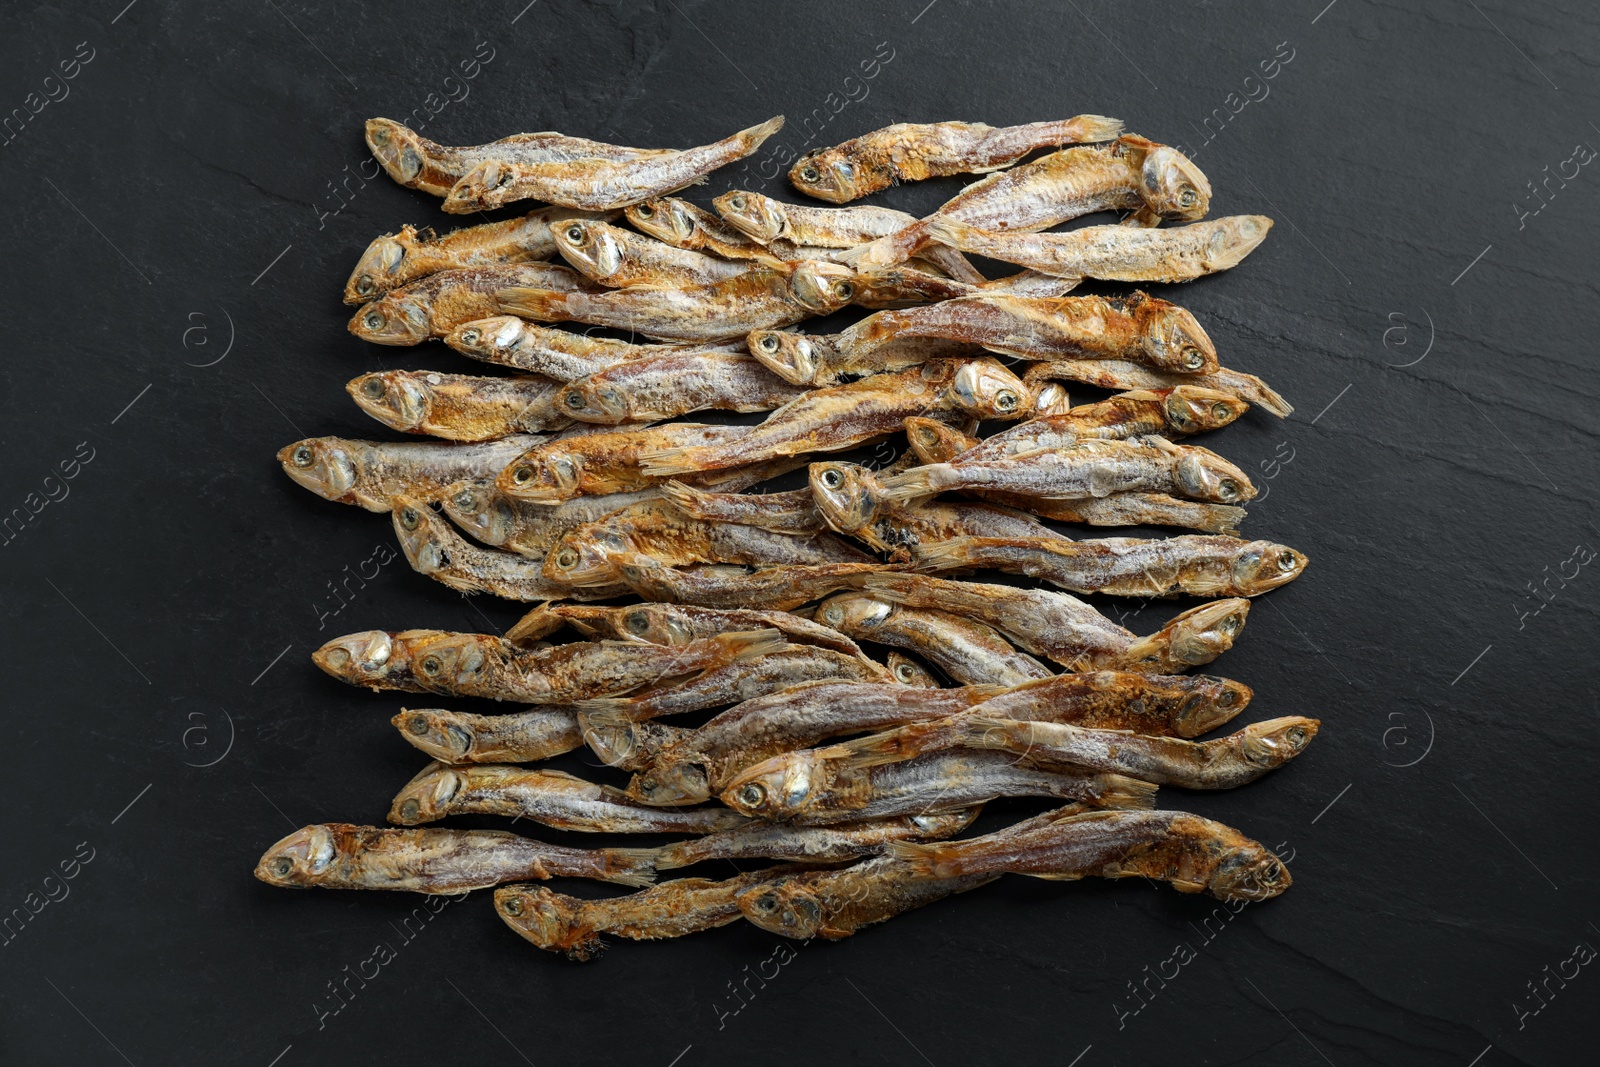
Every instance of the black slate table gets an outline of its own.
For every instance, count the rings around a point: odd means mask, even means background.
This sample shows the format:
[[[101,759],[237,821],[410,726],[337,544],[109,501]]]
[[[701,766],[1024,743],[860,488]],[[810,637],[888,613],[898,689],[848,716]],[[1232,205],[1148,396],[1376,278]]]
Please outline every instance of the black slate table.
[[[1597,11],[1584,5],[1318,0],[1288,4],[729,3],[223,4],[98,0],[68,6],[12,5],[2,16],[7,342],[3,371],[6,753],[0,1061],[10,1064],[638,1063],[900,1063],[1496,1065],[1586,1062],[1594,1047],[1596,909],[1596,400]],[[1258,411],[1204,442],[1246,467],[1264,488],[1246,531],[1298,546],[1314,561],[1304,579],[1257,602],[1244,638],[1213,669],[1256,687],[1252,717],[1307,712],[1325,723],[1313,749],[1291,767],[1235,794],[1162,798],[1227,821],[1288,855],[1297,884],[1282,899],[1237,910],[1146,883],[1004,881],[834,944],[790,945],[745,923],[671,944],[620,944],[586,967],[537,952],[502,929],[484,894],[419,911],[419,897],[273,890],[249,876],[260,851],[295,825],[324,820],[375,821],[421,761],[385,721],[404,701],[343,687],[312,668],[307,653],[333,633],[370,628],[505,628],[517,606],[462,598],[391,561],[389,518],[319,501],[281,476],[272,454],[302,435],[384,436],[346,398],[344,382],[378,367],[473,368],[441,347],[381,349],[347,335],[339,288],[367,241],[404,223],[454,225],[432,201],[373,174],[360,123],[385,114],[453,144],[548,128],[627,144],[689,146],[783,112],[790,124],[757,156],[689,193],[700,202],[736,184],[788,197],[780,159],[896,121],[958,118],[1004,124],[1099,112],[1190,152],[1216,186],[1213,214],[1266,213],[1277,228],[1238,270],[1164,293],[1196,311],[1229,365],[1263,375],[1297,406],[1283,422]],[[892,189],[877,202],[926,213],[961,185],[954,179]],[[1152,629],[1177,608],[1121,604],[1133,629]]]

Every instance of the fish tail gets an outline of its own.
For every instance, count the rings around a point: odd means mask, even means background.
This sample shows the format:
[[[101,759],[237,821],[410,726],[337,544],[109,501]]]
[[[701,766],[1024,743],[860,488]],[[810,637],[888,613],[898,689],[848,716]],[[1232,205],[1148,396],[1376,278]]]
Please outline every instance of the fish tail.
[[[1124,124],[1121,120],[1099,115],[1085,114],[1052,125],[1059,126],[1062,142],[1091,143],[1115,139],[1123,132]]]
[[[951,279],[974,285],[982,285],[987,279],[966,258],[960,251],[940,245],[932,244],[919,252],[922,257],[948,274]]]
[[[678,510],[691,517],[703,519],[706,517],[700,499],[705,494],[676,480],[669,480],[657,487],[660,494]]]
[[[690,446],[668,448],[642,451],[639,455],[639,467],[644,474],[654,477],[667,477],[698,472],[702,468],[691,458],[696,450]]]
[[[563,321],[567,320],[565,294],[532,287],[512,287],[499,290],[495,293],[495,300],[499,311],[538,321]]]
[[[894,841],[887,844],[886,855],[907,865],[915,878],[926,880],[950,877],[947,865],[950,850],[949,846],[902,841]]]
[[[884,498],[893,503],[904,504],[922,497],[934,496],[939,490],[933,486],[931,472],[943,464],[932,464],[913,468],[881,482]]]
[[[967,557],[967,546],[976,538],[958,537],[949,540],[917,545],[914,550],[915,570],[931,573],[967,569],[974,566]]]
[[[823,751],[822,755],[840,757],[843,766],[849,769],[862,769],[906,761],[938,748],[949,747],[943,744],[929,745],[930,732],[911,728],[901,728],[845,742]]]
[[[952,220],[938,217],[933,217],[921,223],[928,238],[934,242],[965,251],[976,251],[966,246],[973,243],[973,236],[979,232],[970,227]]]
[[[713,644],[720,646],[727,655],[727,662],[748,663],[788,648],[788,642],[780,631],[770,628],[756,630],[732,632],[718,635],[710,639]]]
[[[611,848],[597,850],[597,857],[601,863],[603,880],[640,888],[652,885],[656,879],[656,862],[659,852],[657,848]]]
[[[1140,810],[1153,809],[1158,788],[1155,784],[1117,774],[1101,775],[1096,801],[1100,807],[1127,810]]]
[[[778,115],[757,125],[739,132],[735,137],[745,142],[752,152],[784,126],[786,120],[784,115]]]
[[[1014,736],[1019,724],[1015,721],[986,715],[965,715],[956,720],[954,735],[956,746],[970,748],[1026,751],[1026,745],[1019,746]]]
[[[566,619],[552,611],[550,604],[546,603],[537,606],[526,614],[504,634],[505,639],[516,644],[527,644],[538,641],[552,633],[566,623]]]
[[[859,272],[882,267],[891,267],[904,262],[932,242],[928,230],[927,219],[910,224],[901,230],[871,242],[837,252],[834,256],[834,260]]]

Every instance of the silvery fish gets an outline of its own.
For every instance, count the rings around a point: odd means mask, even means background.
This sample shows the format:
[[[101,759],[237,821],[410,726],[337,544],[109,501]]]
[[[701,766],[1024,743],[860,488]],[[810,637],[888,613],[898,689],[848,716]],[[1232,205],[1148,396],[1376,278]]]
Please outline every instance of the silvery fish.
[[[655,863],[657,870],[674,869],[712,860],[777,859],[806,864],[838,863],[883,853],[890,842],[935,840],[950,837],[969,826],[982,809],[975,807],[957,811],[818,827],[793,826],[781,823],[751,822],[744,826],[678,842],[661,848]]]
[[[1295,409],[1257,376],[1220,367],[1212,374],[1194,375],[1177,375],[1156,370],[1132,362],[1117,360],[1068,360],[1035,364],[1027,370],[1026,378],[1031,384],[1039,380],[1056,378],[1076,381],[1111,390],[1156,390],[1185,385],[1192,385],[1222,392],[1261,407],[1284,419]]]
[[[654,497],[654,490],[596,496],[581,496],[554,506],[520,500],[500,494],[490,482],[471,481],[452,484],[443,491],[439,501],[445,512],[457,525],[480,543],[540,560],[570,530],[624,507]]]
[[[681,248],[597,221],[571,219],[554,228],[554,246],[564,259],[587,278],[609,287],[643,286],[657,288],[675,288],[716,283],[753,269],[751,263],[728,260]]]
[[[346,390],[364,412],[393,429],[461,441],[485,441],[518,434],[536,433],[563,429],[573,422],[555,403],[563,384],[544,376],[484,377],[424,371],[387,371],[363,375],[347,383]]]
[[[351,318],[347,327],[353,335],[372,343],[401,346],[417,345],[433,337],[442,337],[459,325],[499,313],[496,293],[515,286],[530,292],[605,291],[568,267],[541,262],[504,266],[442,270],[393,290],[364,305]]]
[[[445,343],[462,354],[480,360],[564,381],[580,379],[627,361],[661,355],[700,352],[730,352],[743,351],[737,344],[657,344],[641,345],[543,326],[508,315],[475,320],[457,327],[444,337]]]
[[[521,455],[550,438],[534,435],[515,435],[484,443],[369,442],[333,437],[311,438],[281,448],[276,456],[288,476],[298,484],[328,500],[360,506],[370,511],[389,512],[394,495],[411,495],[431,500],[440,498],[450,487],[464,480],[491,479]]]
[[[437,709],[404,709],[390,720],[405,740],[438,761],[453,764],[478,763],[517,763],[541,760],[580,748],[584,742],[576,711],[567,708],[549,707],[502,715],[481,715]]]
[[[1018,651],[992,627],[982,622],[940,610],[907,608],[852,591],[829,598],[817,608],[817,618],[857,639],[909,649],[922,655],[959,684],[1014,686],[1032,680],[1051,677],[1054,672],[1033,657]]]

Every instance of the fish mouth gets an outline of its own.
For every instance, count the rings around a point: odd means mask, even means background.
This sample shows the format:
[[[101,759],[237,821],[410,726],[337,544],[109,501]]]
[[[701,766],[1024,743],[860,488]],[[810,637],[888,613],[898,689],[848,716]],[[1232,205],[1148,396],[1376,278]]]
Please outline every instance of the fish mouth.
[[[1242,590],[1250,590],[1246,595],[1255,596],[1293,581],[1302,574],[1309,561],[1304,555],[1288,547],[1269,543],[1258,543],[1242,556],[1235,569],[1236,585]]]
[[[1244,625],[1249,611],[1249,601],[1241,598],[1230,598],[1197,607],[1174,618],[1163,630],[1173,635],[1170,644],[1172,655],[1181,663],[1194,666],[1210,662],[1231,647]]]
[[[426,504],[414,498],[397,497],[393,498],[392,519],[397,538],[408,561],[419,573],[430,574],[446,562],[443,550],[438,545],[439,538],[433,524],[434,515]]]
[[[383,118],[369,119],[365,125],[365,139],[370,151],[394,180],[404,185],[411,183],[421,173],[422,161],[418,135],[402,124]]]
[[[1292,885],[1292,878],[1288,870],[1278,857],[1270,853],[1263,854],[1254,849],[1236,851],[1224,859],[1213,874],[1207,886],[1210,893],[1220,899],[1259,901],[1278,896]]]
[[[815,936],[821,925],[823,914],[820,904],[809,894],[802,891],[786,880],[781,879],[767,886],[757,886],[740,894],[736,899],[740,910],[750,922],[770,932],[793,938],[808,939]]]
[[[395,300],[384,298],[365,305],[353,315],[347,327],[350,333],[372,343],[396,346],[407,346],[419,344],[431,335],[431,316],[426,309],[409,299]]]
[[[349,382],[346,387],[348,393],[363,412],[386,426],[405,432],[415,431],[425,422],[428,412],[427,394],[412,380],[402,373],[381,372],[364,375]]]
[[[495,910],[505,923],[525,939],[537,946],[552,951],[567,951],[569,955],[577,951],[582,944],[557,895],[544,887],[525,885],[510,885],[495,889],[493,896]],[[590,951],[574,958],[591,959]],[[600,945],[597,939],[592,939],[596,946]],[[597,956],[598,948],[591,953]]]
[[[697,764],[676,764],[664,770],[646,771],[635,775],[628,788],[628,794],[636,800],[654,806],[681,806],[699,803],[710,798],[711,791],[705,768]],[[741,822],[745,816],[739,815]]]
[[[430,711],[404,709],[390,720],[407,741],[426,754],[443,763],[453,764],[465,762],[473,744],[473,737],[467,730],[456,724],[443,721]]]
[[[819,621],[843,633],[850,634],[878,627],[894,613],[895,606],[862,593],[844,593],[826,600],[817,610],[815,618]]]
[[[435,821],[448,813],[448,806],[466,784],[461,773],[444,764],[436,763],[426,768],[410,781],[395,798],[388,815],[388,820],[396,825],[413,826]]]
[[[332,863],[336,855],[336,849],[331,832],[324,826],[313,824],[295,831],[268,848],[254,870],[254,876],[261,881],[280,887],[302,887],[306,876],[313,877],[325,871]]]
[[[827,524],[836,531],[847,534],[862,527],[869,519],[869,505],[865,495],[859,491],[856,478],[841,463],[813,463],[808,470],[808,480],[815,504]]]
[[[380,297],[394,285],[393,281],[404,262],[408,250],[400,238],[386,234],[374,240],[363,254],[347,281],[344,294],[344,303],[360,305]]]

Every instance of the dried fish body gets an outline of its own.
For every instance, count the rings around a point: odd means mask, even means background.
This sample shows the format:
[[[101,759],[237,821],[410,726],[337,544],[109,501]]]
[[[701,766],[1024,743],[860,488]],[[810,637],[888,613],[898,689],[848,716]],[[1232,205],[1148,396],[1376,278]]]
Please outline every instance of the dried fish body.
[[[961,685],[992,684],[1010,687],[1031,680],[1050,677],[1053,672],[1038,660],[1017,650],[989,625],[938,610],[904,608],[861,593],[844,593],[823,602],[816,611],[819,618],[855,638],[917,651]]]
[[[545,609],[559,621],[573,627],[590,639],[631,640],[674,646],[724,633],[769,628],[777,630],[794,644],[812,644],[866,660],[858,646],[846,636],[807,618],[785,612],[747,609],[715,609],[679,604],[642,603],[624,606],[552,605]],[[520,623],[507,635],[516,633]]]
[[[855,586],[864,576],[893,568],[875,563],[838,563],[803,566],[771,567],[748,571],[740,567],[715,565],[685,569],[664,566],[649,557],[639,554],[620,555],[616,562],[621,579],[642,599],[723,608],[744,607],[788,611],[839,590]]]
[[[542,262],[533,262],[508,266],[443,270],[400,287],[364,305],[352,316],[347,329],[358,338],[377,344],[408,346],[450,333],[455,327],[499,313],[496,293],[516,286],[530,292],[554,292],[605,291],[568,267]]]
[[[1155,435],[1131,440],[1081,439],[1059,449],[1044,448],[992,458],[969,459],[961,454],[948,463],[920,465],[885,481],[883,488],[889,499],[903,502],[950,490],[997,490],[1018,497],[1036,497],[1048,500],[1083,500],[1130,492],[1151,492],[1174,495],[1211,503],[1240,504],[1257,494],[1246,473],[1211,451],[1192,445],[1175,445]]]
[[[749,699],[717,715],[699,728],[660,739],[633,735],[630,713],[619,706],[584,711],[585,737],[603,737],[609,750],[633,752],[639,771],[627,789],[630,796],[649,805],[695,804],[720,793],[743,770],[773,756],[832,737],[943,717],[981,704],[1003,691],[998,686],[984,685],[945,689],[867,682],[828,680],[801,684]]]
[[[1282,861],[1265,847],[1223,824],[1178,811],[1107,811],[1070,814],[1045,827],[1011,828],[987,835],[939,845],[890,844],[892,861],[906,864],[918,879],[977,878],[1005,872],[1055,880],[1073,880],[1090,876],[1117,878],[1136,876],[1170,882],[1179,892],[1205,893],[1222,900],[1258,901],[1280,895],[1293,881]]]
[[[814,150],[801,157],[788,172],[791,183],[805,193],[835,203],[847,202],[898,183],[964,173],[984,173],[1003,169],[1033,151],[1044,147],[1112,140],[1122,132],[1122,121],[1095,115],[1081,115],[1073,118],[997,128],[980,123],[952,122],[917,124],[895,124],[827,148]]]
[[[349,684],[366,687],[375,692],[386,690],[423,691],[414,676],[411,651],[416,641],[438,635],[438,631],[414,630],[401,632],[367,631],[344,635],[327,642],[312,654],[313,662],[327,674]]]
[[[720,794],[725,805],[752,817],[810,825],[950,811],[980,804],[999,796],[1049,796],[1107,807],[1150,808],[1157,787],[1119,775],[1037,769],[1019,764],[1011,754],[991,751],[952,751],[889,764],[864,763],[840,747],[830,749],[804,750],[775,757],[747,769]]]
[[[1129,730],[1142,735],[1193,738],[1218,727],[1234,718],[1248,705],[1253,695],[1250,688],[1236,681],[1204,675],[1165,675],[1108,670],[1056,675],[1051,678],[1014,687],[983,702],[974,712],[1008,719],[1064,723],[1107,730]]]
[[[1045,656],[1071,670],[1121,669],[1173,673],[1208,662],[1231,646],[1248,616],[1249,600],[1234,598],[1213,601],[1177,615],[1155,634],[1139,638],[1069,593],[972,582],[958,582],[905,574],[879,574],[866,576],[861,583],[866,592],[878,598],[916,608],[943,610],[988,623],[1026,651]]]
[[[738,895],[775,877],[774,870],[751,871],[722,881],[699,878],[680,879],[662,883],[636,893],[601,899],[581,899],[555,893],[543,887],[512,885],[495,890],[495,910],[508,927],[534,945],[576,961],[590,961],[601,955],[607,946],[599,935],[608,934],[636,940],[654,940],[679,937],[726,925],[740,919]]]
[[[492,160],[531,164],[579,160],[604,160],[621,161],[668,154],[669,150],[641,149],[617,146],[551,132],[517,134],[483,145],[458,147],[444,146],[422,137],[400,123],[382,117],[366,121],[365,136],[369,150],[394,180],[403,186],[443,197],[464,174],[483,161]]]
[[[413,569],[463,593],[485,593],[517,601],[542,601],[559,598],[601,599],[622,594],[627,590],[619,583],[596,583],[579,588],[548,578],[544,572],[544,560],[478,547],[464,540],[445,519],[418,498],[395,496],[392,517],[398,541]]]
[[[737,345],[634,344],[540,325],[506,314],[472,321],[453,329],[444,338],[446,344],[468,357],[565,381],[579,380],[629,360],[684,353],[742,351]]]
[[[554,247],[568,263],[591,280],[609,287],[642,286],[660,288],[674,288],[710,284],[736,276],[752,268],[751,263],[729,260],[678,247],[597,221],[572,219],[554,228]]]
[[[861,928],[999,879],[999,873],[933,880],[917,876],[910,865],[887,857],[877,857],[843,869],[783,875],[766,884],[745,889],[737,898],[740,911],[749,922],[773,934],[805,941],[817,936],[831,941],[849,937]]]
[[[1184,535],[1163,539],[1111,538],[1068,542],[1058,539],[957,538],[942,542],[921,544],[914,552],[918,569],[930,573],[985,568],[1035,577],[1072,592],[1151,597],[1179,595],[1253,597],[1298,578],[1307,563],[1306,557],[1290,548],[1267,541],[1246,542],[1235,537]]]
[[[366,414],[396,430],[470,442],[493,440],[512,435],[560,430],[574,422],[554,404],[563,384],[542,376],[488,377],[449,374],[427,371],[389,371],[364,375],[347,383],[347,391]]]
[[[797,385],[829,386],[838,384],[846,378],[898,370],[940,360],[976,357],[982,353],[974,345],[938,338],[892,338],[865,351],[861,359],[855,359],[842,348],[847,342],[846,333],[831,335],[802,334],[779,330],[754,330],[746,338],[749,352],[775,374]],[[859,275],[864,279],[875,276]]]
[[[424,276],[444,270],[495,267],[549,259],[557,250],[551,231],[554,225],[570,219],[610,220],[616,213],[600,215],[555,207],[542,207],[529,212],[523,217],[458,229],[442,236],[406,224],[398,234],[387,234],[375,239],[362,255],[345,286],[344,303],[359,305]]]
[[[494,488],[492,482],[456,482],[441,494],[440,503],[449,517],[475,539],[484,544],[540,560],[569,531],[625,507],[655,497],[655,490],[577,497],[555,505],[539,504],[506,496]]]
[[[507,715],[478,715],[438,709],[404,709],[390,720],[404,739],[436,760],[452,764],[533,762],[580,748],[584,742],[576,711],[567,708],[545,707]]]
[[[1031,397],[1014,375],[990,359],[967,362],[951,361],[932,362],[899,373],[877,375],[847,384],[809,391],[770,414],[766,420],[736,441],[714,446],[669,448],[640,455],[646,473],[668,476],[729,467],[808,452],[844,450],[900,429],[906,417],[937,411],[965,412],[980,418],[1013,418],[1031,408]]]
[[[625,209],[626,219],[640,231],[679,248],[706,251],[730,260],[751,260],[775,267],[787,261],[787,257],[755,241],[720,217],[681,198],[666,197],[642,202]]]
[[[695,148],[619,161],[595,158],[550,162],[528,163],[490,156],[461,177],[451,188],[440,208],[447,213],[468,213],[498,207],[519,200],[534,199],[566,207],[598,211],[622,208],[672,193],[704,180],[710,172],[749,155],[784,125],[782,115],[718,141]]]
[[[969,826],[981,809],[976,807],[959,811],[820,827],[801,827],[780,823],[752,822],[740,827],[682,841],[660,848],[655,865],[658,870],[675,869],[713,860],[779,859],[797,863],[839,863],[882,854],[890,842],[938,840],[952,836]]]
[[[1068,360],[1037,364],[1029,368],[1026,377],[1030,384],[1043,379],[1065,379],[1114,390],[1156,390],[1183,385],[1192,385],[1218,391],[1259,406],[1277,416],[1286,418],[1295,409],[1258,377],[1226,368],[1205,375],[1178,375],[1166,373],[1126,361],[1113,360],[1077,361]]]
[[[532,435],[516,435],[485,443],[404,442],[372,442],[330,437],[306,439],[287,446],[276,455],[286,474],[299,485],[330,501],[357,505],[373,512],[389,512],[394,495],[409,495],[430,500],[438,499],[458,482],[492,478],[512,461],[549,438]]]
[[[750,427],[677,423],[664,426],[616,430],[558,442],[537,440],[524,454],[510,456],[496,470],[495,489],[511,499],[549,506],[584,496],[603,496],[649,489],[657,480],[640,469],[640,454],[663,447],[700,446],[725,443],[747,434]]]
[[[530,878],[581,877],[641,887],[654,882],[653,849],[580,849],[551,845],[502,831],[439,829],[394,829],[333,823],[308,825],[271,846],[256,867],[254,876],[271,885],[299,888],[376,889],[438,894],[457,893]]]
[[[687,515],[706,521],[735,523],[798,536],[807,536],[825,531],[828,527],[815,505],[810,488],[774,493],[714,493],[695,489],[673,479],[661,484],[659,493]]]
[[[704,410],[719,410],[745,413],[771,411],[804,394],[804,390],[778,377],[746,352],[701,351],[669,354],[628,361],[567,384],[561,389],[555,406],[564,417],[591,423],[608,424],[661,421]]]
[[[671,289],[642,288],[556,291],[546,286],[503,286],[496,295],[497,306],[473,318],[504,311],[543,322],[575,321],[633,331],[650,337],[684,341],[712,341],[742,338],[752,330],[793,324],[810,315],[826,315],[843,307],[857,296],[856,276],[845,267],[815,260],[775,267],[764,266],[715,283]]]
[[[926,226],[932,239],[967,252],[1016,264],[1041,273],[1070,278],[1094,278],[1108,281],[1181,283],[1234,267],[1261,244],[1273,224],[1266,216],[1228,216],[1175,228],[1150,229],[1127,226],[1090,226],[1062,233],[1035,234],[986,230],[944,219],[935,219]]]
[[[931,228],[937,221],[948,221],[988,230],[1021,233],[1036,232],[1097,211],[1127,211],[1138,225],[1153,226],[1163,220],[1190,221],[1203,218],[1209,208],[1211,189],[1203,173],[1178,150],[1132,135],[1125,135],[1108,144],[1067,148],[973,183],[929,217],[900,232],[842,253],[839,258],[859,271],[890,266],[914,255],[935,238]]]
[[[746,818],[722,808],[664,809],[641,805],[619,790],[588,782],[561,771],[492,764],[460,766],[432,763],[409,782],[394,799],[387,818],[396,825],[413,826],[460,814],[485,814],[524,818],[559,830],[611,833],[711,833],[744,825]]]
[[[1060,449],[1085,438],[1125,439],[1151,435],[1173,437],[1208,431],[1228,425],[1249,409],[1247,404],[1231,394],[1201,387],[1184,385],[1155,390],[1142,390],[1122,393],[1093,404],[1081,405],[1058,414],[1046,415],[1008,428],[961,453],[966,459],[993,458],[1043,448]],[[924,457],[924,462],[941,462],[954,456]]]

